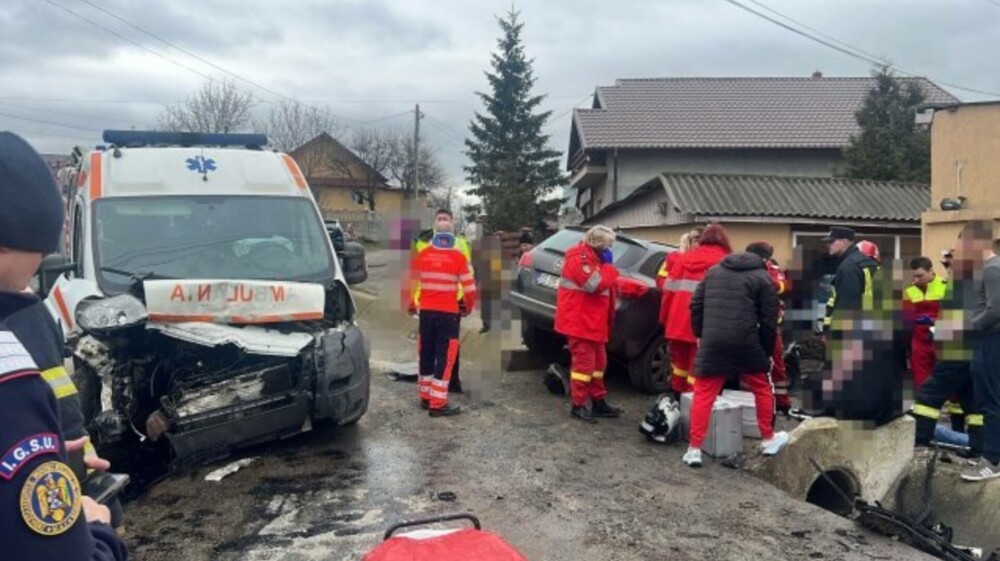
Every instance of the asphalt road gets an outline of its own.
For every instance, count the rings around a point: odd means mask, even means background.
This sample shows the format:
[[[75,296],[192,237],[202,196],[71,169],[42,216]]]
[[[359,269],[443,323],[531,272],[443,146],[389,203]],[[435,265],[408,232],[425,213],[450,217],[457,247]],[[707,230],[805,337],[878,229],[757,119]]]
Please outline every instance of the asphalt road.
[[[136,559],[147,561],[286,561],[358,559],[378,545],[385,527],[404,518],[470,510],[531,560],[740,560],[745,559],[900,560],[929,558],[900,544],[858,529],[853,523],[787,496],[745,472],[726,469],[710,461],[701,471],[681,464],[682,446],[650,445],[636,429],[651,399],[628,388],[620,377],[610,379],[612,398],[627,409],[626,417],[589,426],[570,419],[566,399],[548,394],[541,384],[541,371],[503,372],[496,350],[501,342],[468,334],[463,372],[468,393],[455,399],[468,407],[465,415],[434,420],[419,408],[414,384],[389,380],[386,374],[387,361],[413,357],[407,334],[416,324],[395,314],[366,313],[373,351],[372,403],[368,413],[355,427],[319,428],[295,438],[245,451],[257,461],[217,483],[204,480],[205,475],[227,461],[170,477],[127,505],[129,543]],[[363,297],[371,307],[380,300]]]

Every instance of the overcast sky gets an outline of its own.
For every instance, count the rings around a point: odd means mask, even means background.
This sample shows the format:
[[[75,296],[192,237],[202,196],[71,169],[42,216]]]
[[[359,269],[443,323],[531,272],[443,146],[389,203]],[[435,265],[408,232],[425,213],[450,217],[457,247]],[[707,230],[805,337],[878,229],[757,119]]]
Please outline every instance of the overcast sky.
[[[470,118],[480,107],[474,92],[487,87],[484,72],[499,32],[493,16],[511,8],[508,0],[0,0],[0,128],[21,132],[42,152],[67,153],[74,144],[95,145],[103,128],[150,127],[165,103],[182,101],[210,77],[225,78],[228,74],[158,41],[94,7],[99,6],[189,52],[280,95],[329,106],[345,126],[413,127],[412,106],[419,101],[428,118],[423,122],[424,140],[437,148],[454,183],[464,183],[462,144]],[[536,0],[516,2],[525,23],[524,40],[528,54],[535,59],[536,92],[550,95],[544,106],[554,112],[547,129],[553,148],[566,150],[572,106],[587,106],[596,85],[612,85],[617,78],[684,76],[808,76],[817,68],[830,77],[867,75],[870,65],[796,35],[721,0]],[[1000,92],[997,54],[1000,43],[1000,0],[760,0],[763,4],[820,31],[938,81],[988,92]],[[279,97],[241,82],[257,96],[262,113]],[[992,96],[947,88],[963,100],[986,99]],[[760,10],[750,0],[739,1]]]

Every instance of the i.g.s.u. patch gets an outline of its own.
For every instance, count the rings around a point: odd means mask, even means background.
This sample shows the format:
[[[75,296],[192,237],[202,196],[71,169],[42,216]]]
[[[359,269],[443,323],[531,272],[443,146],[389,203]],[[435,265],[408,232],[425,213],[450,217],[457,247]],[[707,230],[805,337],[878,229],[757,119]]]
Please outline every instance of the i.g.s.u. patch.
[[[20,469],[34,458],[44,454],[57,454],[59,450],[59,444],[58,435],[51,433],[41,433],[23,439],[8,450],[0,459],[0,478],[10,480]]]
[[[34,532],[46,536],[54,536],[62,534],[72,527],[79,517],[82,509],[82,494],[78,480],[69,467],[60,461],[49,461],[38,466],[30,473],[22,488],[20,498],[20,509],[23,520]]]

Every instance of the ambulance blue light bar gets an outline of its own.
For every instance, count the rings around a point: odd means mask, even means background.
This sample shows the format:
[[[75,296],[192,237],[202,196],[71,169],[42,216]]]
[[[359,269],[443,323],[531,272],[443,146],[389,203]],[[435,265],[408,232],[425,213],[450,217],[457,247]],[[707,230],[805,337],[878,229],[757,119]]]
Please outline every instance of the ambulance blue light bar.
[[[104,142],[120,147],[165,146],[240,146],[255,149],[259,149],[267,145],[268,140],[266,135],[253,133],[247,134],[223,134],[182,132],[123,130],[104,130],[103,135]]]

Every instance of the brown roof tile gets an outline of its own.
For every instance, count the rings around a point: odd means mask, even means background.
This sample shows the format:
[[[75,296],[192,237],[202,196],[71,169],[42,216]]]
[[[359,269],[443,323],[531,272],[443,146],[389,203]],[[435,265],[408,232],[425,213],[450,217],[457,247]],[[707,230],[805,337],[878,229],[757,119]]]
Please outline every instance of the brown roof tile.
[[[619,80],[615,86],[597,88],[596,109],[576,109],[574,120],[583,148],[674,148],[721,147],[771,148],[785,147],[808,148],[840,148],[846,146],[851,135],[859,131],[854,115],[875,83],[875,78],[679,78]],[[957,103],[956,98],[925,78],[903,78],[904,81],[916,81],[924,90],[929,104]]]

